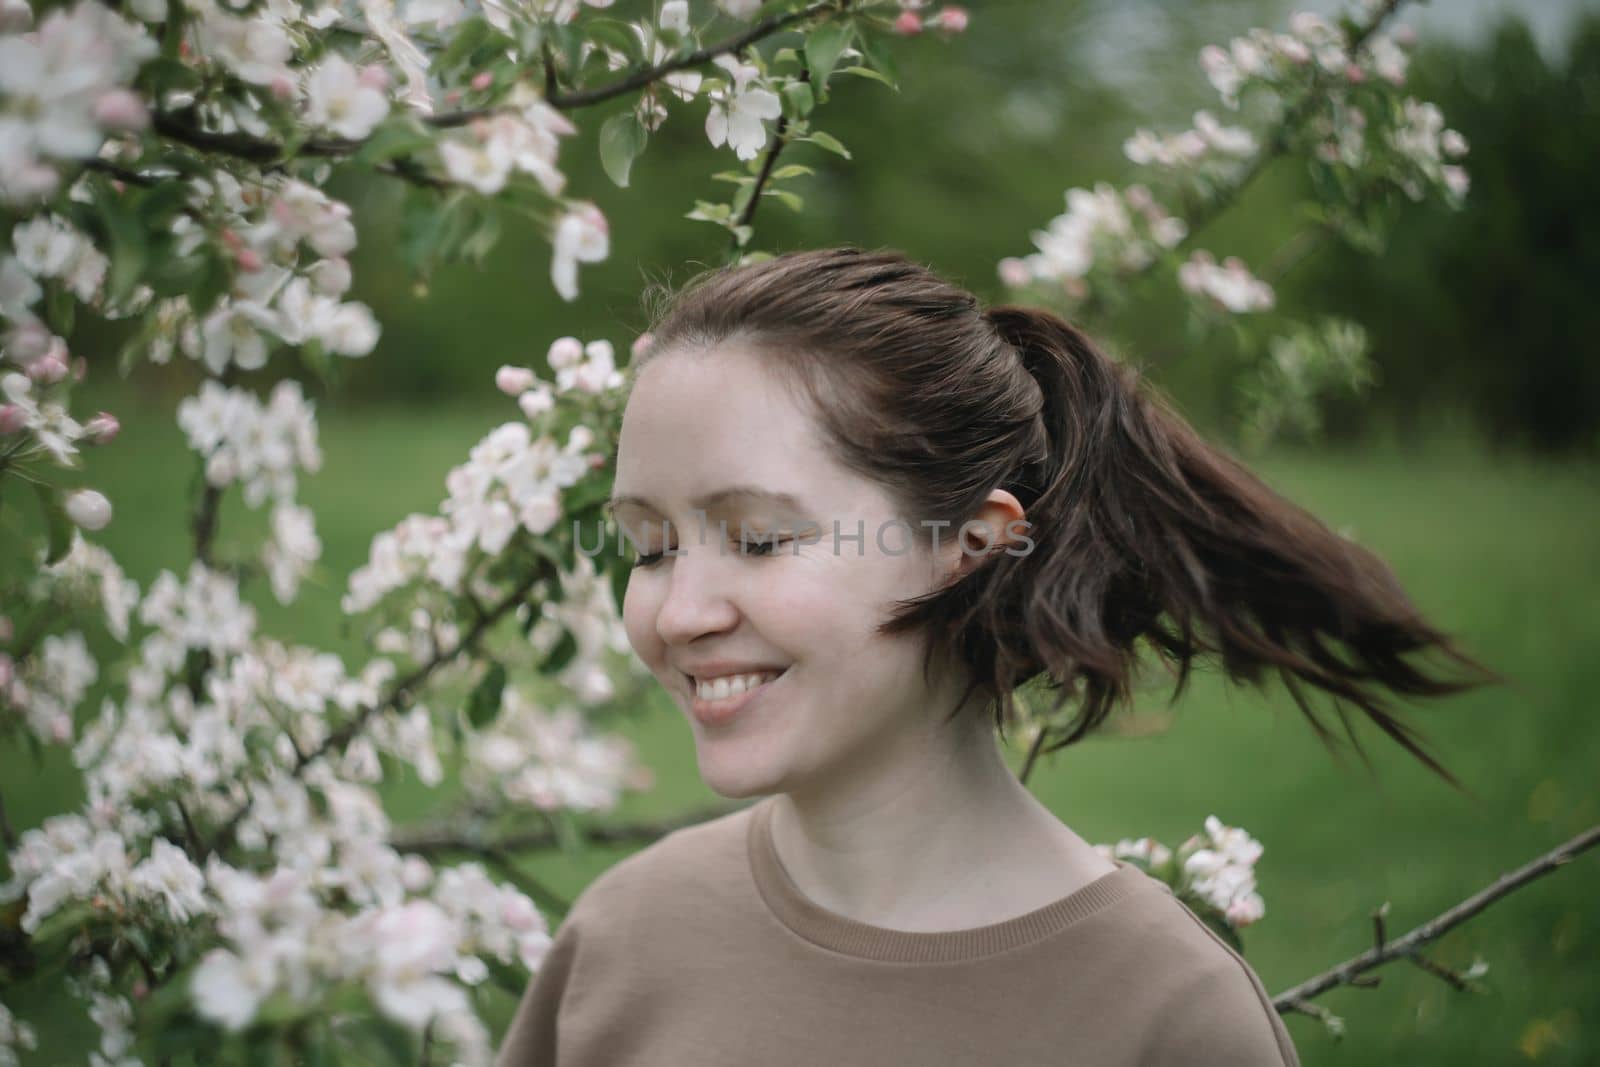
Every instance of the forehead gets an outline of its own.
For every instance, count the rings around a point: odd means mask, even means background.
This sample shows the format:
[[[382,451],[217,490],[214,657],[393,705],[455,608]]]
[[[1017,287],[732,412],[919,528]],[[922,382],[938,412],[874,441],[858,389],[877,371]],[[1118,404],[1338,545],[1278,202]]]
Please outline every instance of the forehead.
[[[617,460],[616,494],[684,502],[731,485],[753,485],[806,497],[835,489],[848,474],[825,454],[821,432],[780,378],[746,349],[726,346],[708,351],[673,352],[656,358],[643,367],[631,390],[622,423]]]

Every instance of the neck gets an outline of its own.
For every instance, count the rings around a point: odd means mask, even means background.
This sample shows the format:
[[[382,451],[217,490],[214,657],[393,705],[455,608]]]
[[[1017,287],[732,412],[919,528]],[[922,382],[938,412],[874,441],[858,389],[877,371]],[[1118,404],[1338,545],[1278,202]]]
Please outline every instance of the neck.
[[[998,922],[1049,903],[1114,868],[1030,795],[1008,767],[991,724],[981,716],[964,713],[948,724],[934,718],[925,729],[902,734],[877,767],[842,769],[828,781],[776,796],[771,825],[773,844],[792,880],[815,903],[852,919],[895,929],[955,929]]]

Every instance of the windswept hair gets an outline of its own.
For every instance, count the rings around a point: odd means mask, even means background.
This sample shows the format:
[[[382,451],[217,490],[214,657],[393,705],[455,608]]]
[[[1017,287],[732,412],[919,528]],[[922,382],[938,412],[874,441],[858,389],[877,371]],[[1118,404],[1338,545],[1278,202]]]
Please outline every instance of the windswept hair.
[[[898,253],[845,246],[796,252],[702,273],[674,293],[658,285],[646,294],[651,338],[638,367],[671,352],[704,351],[732,342],[759,354],[803,397],[838,463],[883,487],[902,514],[948,521],[952,531],[976,516],[992,489],[1007,488],[1022,504],[1035,547],[1025,554],[996,553],[958,579],[924,596],[899,602],[880,634],[925,633],[925,674],[936,656],[955,657],[972,680],[952,715],[980,691],[1002,734],[1015,717],[1014,691],[1036,677],[1056,693],[1052,713],[1076,699],[1076,717],[1040,751],[1051,752],[1081,739],[1130,698],[1141,637],[1177,675],[1171,700],[1182,694],[1194,658],[1213,654],[1233,681],[1257,684],[1274,668],[1323,743],[1336,748],[1330,727],[1307,700],[1306,684],[1331,694],[1345,734],[1360,753],[1344,701],[1354,705],[1381,730],[1453,785],[1458,782],[1424,747],[1419,733],[1385,706],[1381,691],[1435,697],[1504,678],[1467,655],[1419,614],[1387,564],[1276,492],[1226,452],[1206,442],[1137,371],[1108,357],[1073,324],[1046,310],[1016,305],[983,308],[975,296]],[[1464,677],[1429,674],[1406,657],[1433,650],[1468,672]],[[929,525],[911,524],[920,542],[931,541]]]

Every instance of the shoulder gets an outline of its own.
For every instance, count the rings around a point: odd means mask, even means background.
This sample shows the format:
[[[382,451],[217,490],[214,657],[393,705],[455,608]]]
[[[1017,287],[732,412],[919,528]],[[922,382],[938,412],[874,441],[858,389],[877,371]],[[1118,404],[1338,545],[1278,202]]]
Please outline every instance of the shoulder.
[[[689,899],[705,899],[728,891],[748,869],[746,842],[750,805],[674,830],[619,861],[597,876],[573,903],[566,921],[594,925],[611,925],[637,918],[658,917],[661,911]]]
[[[1164,886],[1158,892],[1140,893],[1128,898],[1129,940],[1135,965],[1143,971],[1139,984],[1147,996],[1149,1026],[1145,1063],[1186,1065],[1190,1067],[1299,1067],[1295,1048],[1259,977],[1246,961]]]

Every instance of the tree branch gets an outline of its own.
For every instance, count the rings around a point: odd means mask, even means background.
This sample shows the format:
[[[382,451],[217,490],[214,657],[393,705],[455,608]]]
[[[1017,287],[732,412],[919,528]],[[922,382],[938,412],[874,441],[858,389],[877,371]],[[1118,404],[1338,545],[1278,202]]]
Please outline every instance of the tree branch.
[[[842,12],[847,5],[831,0],[824,0],[798,11],[769,16],[721,42],[637,71],[611,84],[565,94],[547,94],[547,103],[561,110],[571,110],[599,103],[643,87],[670,73],[707,63],[720,55],[734,53],[753,43],[792,25],[829,12]]]
[[[839,0],[824,0],[797,11],[768,17],[724,41],[635,71],[613,83],[570,93],[559,93],[550,56],[546,51],[545,101],[557,110],[574,110],[603,102],[649,85],[670,73],[707,63],[721,55],[731,53],[792,25],[829,12],[842,11],[846,5]],[[152,117],[152,127],[159,135],[202,151],[212,152],[263,165],[282,162],[286,157],[284,144],[243,134],[211,132],[188,124],[169,113],[156,112]],[[311,138],[296,148],[295,155],[323,158],[349,157],[361,148],[363,141],[338,138]],[[424,123],[439,129],[458,128],[503,109],[497,106],[448,112],[421,117]],[[392,164],[377,168],[382,172],[428,187],[438,187],[441,182],[415,167]]]
[[[500,854],[555,848],[560,846],[560,837],[552,827],[492,837],[482,834],[472,827],[439,823],[414,827],[391,838],[391,845],[399,851],[428,856],[455,852],[479,855]],[[743,809],[744,804],[721,804],[656,821],[604,824],[582,827],[580,837],[588,845],[605,845],[648,844],[676,830],[701,823]]]
[[[1523,866],[1502,876],[1491,885],[1392,942],[1384,939],[1383,909],[1374,915],[1376,943],[1373,948],[1289,989],[1273,998],[1273,1005],[1281,1013],[1298,1011],[1321,1016],[1321,1011],[1306,1011],[1310,998],[1342,985],[1369,985],[1374,983],[1360,980],[1366,972],[1399,958],[1407,958],[1432,973],[1439,974],[1447,969],[1418,955],[1421,948],[1487,908],[1490,904],[1567,863],[1581,853],[1600,844],[1600,823]],[[1463,989],[1466,981],[1453,972],[1447,972],[1452,985]]]

